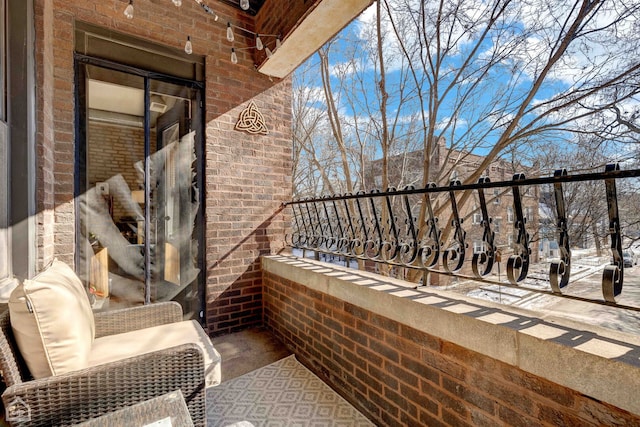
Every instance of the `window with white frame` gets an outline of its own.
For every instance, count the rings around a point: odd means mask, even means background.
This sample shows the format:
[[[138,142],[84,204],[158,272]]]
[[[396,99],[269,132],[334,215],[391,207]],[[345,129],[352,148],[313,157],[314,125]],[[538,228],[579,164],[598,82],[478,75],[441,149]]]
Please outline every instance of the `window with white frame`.
[[[474,206],[473,208],[472,223],[475,224],[480,224],[482,220],[482,215],[477,206]]]
[[[494,204],[500,204],[500,189],[498,188],[494,188]]]
[[[473,253],[475,254],[479,253],[484,252],[485,248],[485,246],[484,241],[480,240],[475,240],[473,243]]]
[[[510,205],[508,208],[507,206],[507,222],[512,223],[513,223],[514,219],[514,214],[513,209]]]
[[[530,207],[525,207],[524,214],[524,216],[527,222],[529,222],[533,220],[533,209]]]
[[[513,234],[509,233],[507,237],[507,245],[510,249],[511,248],[513,247],[513,243],[514,239],[513,238]]]

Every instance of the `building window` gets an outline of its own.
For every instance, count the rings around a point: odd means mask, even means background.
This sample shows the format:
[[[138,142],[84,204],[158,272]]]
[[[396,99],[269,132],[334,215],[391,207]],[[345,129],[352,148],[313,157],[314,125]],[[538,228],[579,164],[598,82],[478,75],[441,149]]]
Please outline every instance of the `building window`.
[[[513,234],[509,233],[507,237],[507,245],[509,248],[513,248]]]
[[[500,204],[500,189],[498,188],[494,188],[494,204]]]
[[[482,215],[480,211],[479,213],[477,206],[474,206],[473,210],[474,212],[472,216],[472,223],[475,224],[480,224],[482,220]]]
[[[494,232],[496,233],[500,233],[501,231],[501,226],[502,218],[494,218],[493,223],[494,227]]]
[[[475,254],[479,253],[484,252],[485,249],[484,242],[485,241],[477,240],[473,242],[473,253]]]
[[[509,223],[513,223],[514,219],[513,207],[507,207],[507,220]]]
[[[527,222],[531,222],[534,218],[533,217],[533,209],[530,207],[525,207],[524,216]]]

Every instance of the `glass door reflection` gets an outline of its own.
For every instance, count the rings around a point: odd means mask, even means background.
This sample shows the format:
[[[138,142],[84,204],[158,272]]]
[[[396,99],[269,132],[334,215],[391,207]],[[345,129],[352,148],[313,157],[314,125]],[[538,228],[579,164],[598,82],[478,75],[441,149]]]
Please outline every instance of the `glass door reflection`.
[[[79,98],[83,103],[84,146],[79,151],[79,170],[84,179],[78,195],[79,235],[79,269],[97,308],[108,309],[158,301],[176,300],[182,304],[187,317],[195,317],[200,313],[201,301],[199,293],[199,234],[196,219],[200,208],[196,161],[196,132],[192,127],[199,118],[197,107],[198,89],[91,65],[81,65],[78,75],[85,80],[84,91]]]

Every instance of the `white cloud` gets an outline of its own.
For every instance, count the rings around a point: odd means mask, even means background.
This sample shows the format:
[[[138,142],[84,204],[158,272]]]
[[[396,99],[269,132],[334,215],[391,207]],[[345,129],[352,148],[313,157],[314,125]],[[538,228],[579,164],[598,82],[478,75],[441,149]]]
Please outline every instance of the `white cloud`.
[[[458,128],[462,128],[468,126],[468,123],[466,119],[460,117],[456,117],[448,116],[449,117],[444,117],[439,120],[436,124],[436,130],[442,131],[446,129],[451,130],[452,127]]]

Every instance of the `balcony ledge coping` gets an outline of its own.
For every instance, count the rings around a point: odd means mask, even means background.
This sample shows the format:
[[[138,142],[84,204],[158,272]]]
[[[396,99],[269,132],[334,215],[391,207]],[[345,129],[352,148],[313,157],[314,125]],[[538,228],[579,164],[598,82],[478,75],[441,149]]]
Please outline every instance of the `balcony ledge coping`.
[[[551,315],[467,297],[431,287],[417,287],[413,283],[309,259],[283,255],[262,256],[262,270],[347,302],[400,323],[505,363],[640,416],[640,402],[635,391],[640,389],[640,337],[634,335]],[[372,298],[372,292],[377,292],[376,298]]]

